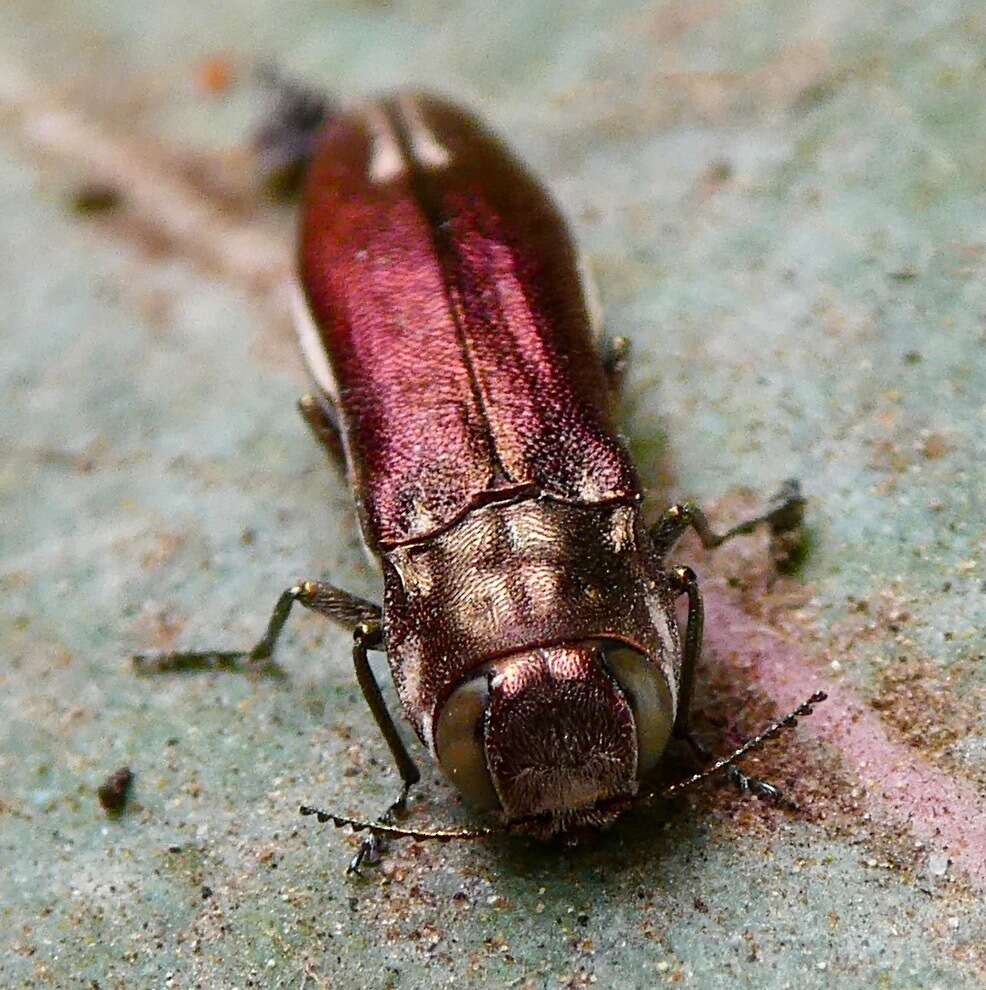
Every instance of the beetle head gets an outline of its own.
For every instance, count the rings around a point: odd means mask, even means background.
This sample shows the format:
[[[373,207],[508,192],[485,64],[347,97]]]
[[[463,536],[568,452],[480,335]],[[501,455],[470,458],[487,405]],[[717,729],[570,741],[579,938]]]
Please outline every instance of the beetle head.
[[[640,779],[652,770],[669,740],[674,717],[673,698],[662,673],[641,654],[621,644],[593,641],[532,650],[504,657],[471,672],[443,705],[435,728],[435,748],[441,769],[473,805],[500,812],[510,827],[544,836],[582,825],[603,825],[612,821],[637,792]]]
[[[440,842],[481,839],[510,830],[524,830],[543,835],[551,835],[560,828],[521,828],[525,824],[531,824],[539,819],[531,819],[508,822],[506,828],[454,829],[417,829],[398,826],[389,821],[373,821],[342,816],[323,809],[302,805],[299,810],[303,816],[316,816],[320,822],[331,822],[338,828],[349,826],[356,831],[368,830],[372,835],[397,837]],[[797,725],[799,718],[812,714],[814,706],[826,700],[827,696],[824,691],[816,691],[808,699],[787,715],[769,725],[757,735],[749,739],[731,754],[701,771],[662,789],[638,796],[638,803],[649,803],[655,799],[672,797],[729,768],[749,753],[760,748],[783,731]],[[612,799],[603,806],[603,822],[607,821],[634,800],[629,797]],[[600,820],[596,813],[582,819],[587,822]]]

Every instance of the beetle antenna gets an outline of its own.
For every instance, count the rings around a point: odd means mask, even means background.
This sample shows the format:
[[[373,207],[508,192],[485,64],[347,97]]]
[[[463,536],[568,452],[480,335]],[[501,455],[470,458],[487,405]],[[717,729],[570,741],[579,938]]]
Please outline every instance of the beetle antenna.
[[[420,830],[408,829],[382,822],[356,819],[338,815],[318,808],[302,805],[299,809],[301,816],[315,816],[320,823],[332,822],[335,828],[350,827],[356,832],[367,830],[370,834],[395,838],[411,838],[421,842],[431,840],[442,842],[457,840],[473,840],[485,838],[503,830],[494,828],[485,828],[473,830]]]
[[[767,742],[777,736],[784,730],[796,726],[799,718],[808,716],[812,713],[814,706],[826,700],[827,695],[823,690],[814,693],[804,702],[786,716],[770,725],[763,731],[746,742],[729,756],[721,758],[709,767],[662,790],[647,796],[645,800],[657,797],[669,797],[681,792],[733,765],[750,752],[760,748]]]

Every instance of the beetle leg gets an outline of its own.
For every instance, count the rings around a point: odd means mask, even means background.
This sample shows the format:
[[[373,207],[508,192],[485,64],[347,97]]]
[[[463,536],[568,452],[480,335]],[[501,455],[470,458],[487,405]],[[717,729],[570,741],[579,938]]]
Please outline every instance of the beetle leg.
[[[718,758],[693,731],[690,725],[690,712],[694,690],[695,672],[701,651],[704,622],[704,606],[696,575],[689,567],[679,566],[670,571],[672,590],[688,596],[688,613],[678,698],[678,710],[673,732],[676,737],[684,740],[699,758],[712,763]],[[776,801],[782,799],[781,791],[775,786],[748,775],[734,765],[730,765],[725,769],[729,779],[744,793],[753,793],[760,797]]]
[[[628,338],[621,336],[605,338],[601,344],[601,356],[604,370],[612,391],[616,396],[620,393],[629,361],[630,347],[630,342]]]
[[[382,628],[379,618],[359,624],[354,632],[353,658],[358,681],[376,722],[387,743],[402,780],[402,785],[399,797],[387,807],[378,820],[385,824],[392,824],[404,811],[410,788],[420,780],[420,772],[407,750],[390,714],[368,660],[368,650],[382,645]],[[357,873],[364,862],[374,863],[378,860],[384,847],[384,840],[380,835],[372,834],[361,842],[359,849],[348,865],[347,873]]]
[[[693,527],[705,548],[709,549],[717,547],[736,536],[749,533],[762,524],[769,524],[775,548],[774,558],[780,568],[793,562],[793,548],[790,544],[790,535],[799,533],[804,513],[805,500],[801,493],[799,482],[789,478],[772,499],[766,512],[743,522],[720,534],[713,530],[700,507],[690,502],[672,505],[650,529],[651,542],[658,560],[663,560],[687,529]],[[787,550],[783,558],[779,551],[782,546]]]
[[[311,393],[307,393],[298,400],[298,409],[315,438],[326,452],[332,462],[344,471],[346,466],[344,450],[336,412],[326,398],[321,398]]]
[[[304,581],[284,591],[276,603],[264,634],[251,650],[243,651],[212,650],[180,651],[158,654],[137,655],[132,660],[140,673],[218,669],[231,669],[263,674],[279,674],[281,670],[272,657],[275,646],[295,601],[351,629],[357,628],[362,624],[380,621],[381,612],[378,606],[324,582],[316,581]]]
[[[696,575],[690,567],[680,566],[670,570],[671,587],[675,595],[688,594],[688,613],[678,694],[677,714],[673,731],[676,736],[685,737],[689,732],[690,711],[693,697],[695,672],[701,651],[704,626],[704,606]]]

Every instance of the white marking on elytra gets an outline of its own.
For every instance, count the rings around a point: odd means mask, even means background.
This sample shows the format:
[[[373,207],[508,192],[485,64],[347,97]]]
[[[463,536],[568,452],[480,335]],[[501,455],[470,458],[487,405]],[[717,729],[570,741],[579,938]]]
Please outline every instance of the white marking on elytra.
[[[402,94],[398,99],[416,161],[424,166],[437,169],[447,167],[451,161],[451,154],[438,140],[426,124],[419,104],[413,95]]]
[[[296,332],[303,358],[315,383],[326,395],[334,408],[339,411],[339,389],[333,372],[318,328],[299,281],[295,280],[290,283],[288,290],[291,311]],[[347,465],[352,465],[347,431],[342,427],[342,440]],[[375,566],[379,563],[377,556],[370,548],[364,537],[362,541],[364,551],[369,562]]]
[[[370,180],[376,184],[390,182],[406,172],[406,160],[400,145],[399,136],[382,109],[378,106],[370,104],[364,110],[364,117],[371,136],[372,150],[368,171]]]
[[[338,399],[338,390],[321,337],[299,282],[295,281],[291,288],[291,309],[296,332],[301,350],[309,371],[316,383],[335,403]]]

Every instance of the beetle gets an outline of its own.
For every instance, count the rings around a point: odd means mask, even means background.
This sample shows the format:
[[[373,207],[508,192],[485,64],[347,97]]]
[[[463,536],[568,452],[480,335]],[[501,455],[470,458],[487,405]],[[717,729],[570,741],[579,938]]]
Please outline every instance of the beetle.
[[[602,345],[593,327],[576,250],[560,211],[536,179],[474,116],[435,96],[404,92],[328,115],[312,145],[299,218],[297,328],[315,390],[299,402],[303,416],[329,454],[346,462],[365,543],[383,570],[383,607],[319,580],[300,581],[281,594],[264,635],[251,651],[186,651],[137,660],[160,669],[202,663],[264,668],[295,602],[352,630],[356,677],[402,779],[401,793],[376,822],[363,823],[322,812],[320,817],[371,828],[350,869],[379,852],[379,835],[468,836],[486,832],[418,832],[393,825],[420,773],[390,715],[368,660],[369,650],[384,650],[407,720],[442,772],[473,807],[498,814],[507,829],[547,837],[587,826],[606,826],[636,800],[672,738],[683,738],[704,759],[711,755],[691,730],[689,714],[702,635],[702,599],[693,570],[665,563],[678,538],[691,526],[708,548],[765,523],[778,535],[797,531],[805,502],[791,481],[768,511],[718,535],[693,503],[674,505],[649,527],[644,520],[642,486],[615,426],[615,405],[625,345]],[[734,756],[719,762],[743,788],[776,798],[777,790],[740,772]],[[683,641],[674,614],[679,596],[689,600]],[[810,711],[816,695],[786,720]]]

